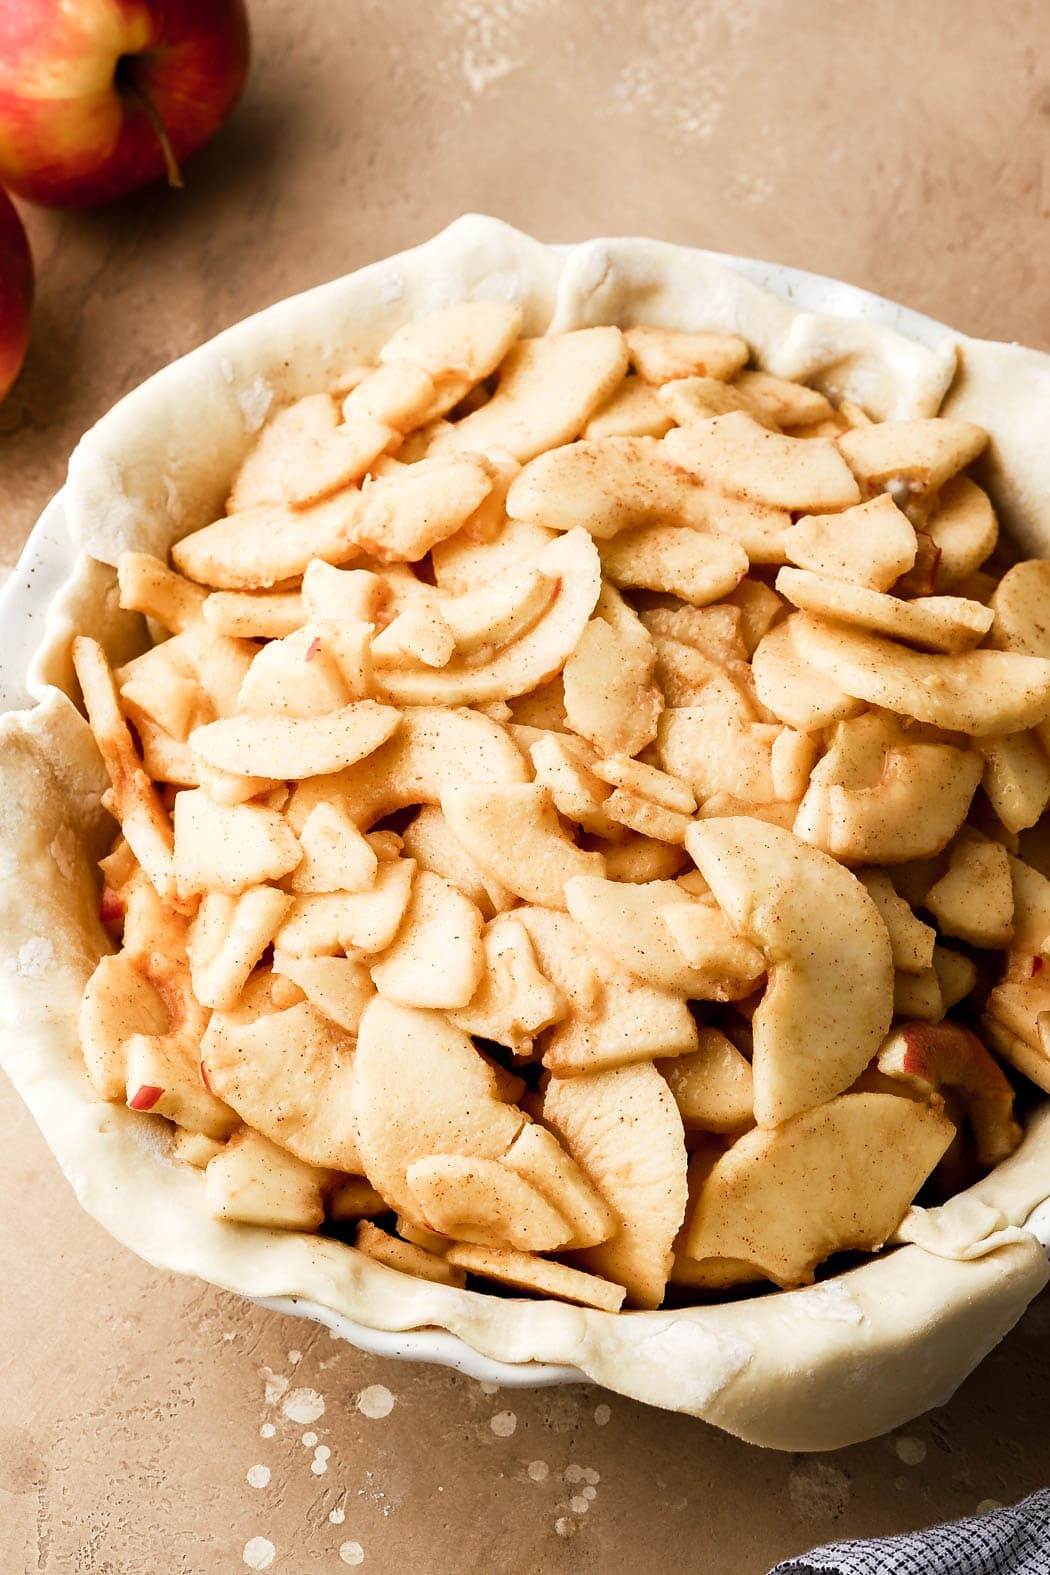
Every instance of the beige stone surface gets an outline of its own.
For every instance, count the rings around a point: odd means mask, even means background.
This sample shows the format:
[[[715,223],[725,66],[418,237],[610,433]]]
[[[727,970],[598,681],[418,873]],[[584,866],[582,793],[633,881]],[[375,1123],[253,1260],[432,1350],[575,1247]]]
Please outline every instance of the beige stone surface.
[[[82,429],[149,372],[255,308],[423,238],[466,209],[492,212],[551,240],[630,231],[769,258],[850,279],[975,333],[1050,347],[1045,278],[1050,189],[1050,18],[1040,0],[886,0],[865,9],[830,0],[355,0],[253,0],[256,59],[246,100],[226,132],[189,166],[186,192],[150,191],[102,213],[27,215],[40,275],[34,337],[24,374],[0,413],[0,565],[11,564]],[[256,1568],[305,1575],[361,1566],[380,1575],[691,1569],[757,1575],[778,1559],[833,1535],[886,1534],[1020,1496],[1050,1478],[1050,1303],[1043,1299],[949,1405],[891,1438],[824,1457],[762,1454],[699,1425],[584,1388],[494,1394],[448,1371],[367,1358],[312,1327],[152,1270],[116,1246],[83,1214],[8,1086],[0,1090],[5,1181],[0,1256],[3,1409],[0,1413],[0,1571],[66,1575],[218,1575]]]

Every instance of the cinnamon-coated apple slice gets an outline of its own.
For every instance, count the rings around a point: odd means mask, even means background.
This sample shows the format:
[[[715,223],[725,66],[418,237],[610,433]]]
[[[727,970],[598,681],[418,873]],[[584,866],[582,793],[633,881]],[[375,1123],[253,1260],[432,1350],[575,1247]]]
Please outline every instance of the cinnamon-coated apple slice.
[[[722,980],[724,957],[713,956],[714,968],[686,959],[665,919],[665,914],[701,906],[673,881],[627,883],[596,877],[575,877],[566,883],[565,892],[568,911],[603,950],[611,954],[624,968],[649,983],[694,999],[723,999],[732,997],[712,993]],[[740,996],[749,993],[765,967],[764,959],[751,948],[747,976],[741,980]],[[693,937],[699,944],[703,937],[698,933]]]
[[[255,1129],[308,1164],[360,1174],[361,1164],[353,1125],[353,1047],[346,1033],[305,1001],[282,1010],[268,1012],[247,1022],[237,1012],[214,1012],[201,1044],[201,1065],[210,1088]]]
[[[277,880],[293,871],[302,859],[302,849],[280,814],[259,804],[220,805],[215,803],[203,789],[179,792],[174,803],[174,867],[178,893],[183,899],[213,891],[234,895],[264,881]]]
[[[536,1035],[566,1015],[567,1002],[563,993],[540,972],[528,932],[512,912],[495,918],[487,927],[484,939],[485,966],[480,982],[468,1004],[450,1013],[451,1021],[468,1033],[488,1038],[522,1056],[531,1054]]]
[[[776,579],[776,590],[800,610],[852,626],[863,628],[926,650],[948,654],[972,650],[989,631],[995,615],[981,603],[963,597],[922,595],[909,600],[792,566],[781,570]]]
[[[917,552],[915,527],[887,492],[838,513],[805,515],[785,534],[786,556],[796,567],[879,592],[889,591],[896,581],[914,565]]]
[[[1012,1153],[1021,1141],[1022,1129],[1014,1117],[1014,1091],[1004,1073],[974,1033],[957,1023],[902,1023],[889,1035],[878,1053],[876,1065],[882,1074],[899,1079],[926,1096],[943,1091],[953,1094],[960,1102],[974,1135],[978,1165],[990,1168]]]
[[[260,504],[219,519],[182,538],[170,550],[174,566],[190,580],[219,591],[269,591],[286,581],[299,579],[314,558],[339,566],[362,556],[354,535],[363,507],[362,493],[353,488],[299,510],[283,504]]]
[[[215,1218],[274,1229],[314,1231],[324,1222],[323,1189],[329,1179],[325,1171],[304,1163],[248,1126],[239,1127],[222,1150],[206,1166],[204,1182],[205,1207]]]
[[[700,1180],[679,1249],[683,1258],[702,1269],[728,1264],[729,1274],[708,1282],[727,1284],[765,1277],[784,1288],[812,1283],[815,1267],[835,1251],[878,1249],[896,1229],[920,1186],[935,1167],[955,1135],[954,1124],[932,1106],[890,1093],[845,1094],[793,1117],[772,1130],[756,1128],[737,1139]]]
[[[401,924],[410,899],[415,864],[412,859],[396,858],[379,859],[374,882],[368,887],[354,892],[310,893],[297,895],[289,912],[276,934],[275,943],[280,949],[299,957],[358,951],[366,953],[379,953],[391,944]]]
[[[507,1246],[524,1251],[553,1251],[569,1242],[572,1230],[562,1213],[522,1176],[495,1160],[449,1153],[421,1156],[406,1167],[406,1182],[413,1204],[412,1213],[429,1228],[454,1239],[486,1245]]]
[[[533,945],[540,970],[561,992],[570,1009],[554,1023],[543,1048],[543,1065],[558,1077],[569,1077],[662,1056],[680,1055],[697,1048],[697,1028],[683,996],[648,985],[609,957],[598,959],[592,939],[569,914],[532,905],[515,909],[512,917],[523,925]]]
[[[522,1290],[606,1312],[618,1312],[625,1298],[625,1288],[598,1276],[586,1273],[556,1261],[506,1248],[486,1247],[467,1243],[454,1245],[445,1256],[447,1262],[471,1274]]]
[[[162,1036],[135,1033],[124,1044],[127,1106],[131,1109],[166,1117],[182,1127],[219,1139],[225,1139],[237,1124],[237,1116],[233,1109],[209,1088],[203,1078],[197,1044],[191,1036],[171,1032]]]
[[[914,490],[934,493],[981,453],[988,444],[988,433],[972,423],[956,419],[934,417],[908,420],[887,420],[852,429],[840,437],[839,446],[855,475],[869,486],[876,486],[898,478],[911,482]]]
[[[578,849],[562,828],[548,790],[539,784],[482,784],[446,787],[441,796],[441,808],[452,831],[473,859],[504,887],[529,901],[550,907],[565,907],[565,883],[575,875],[603,875],[603,856]]]
[[[936,590],[950,591],[962,584],[979,569],[995,548],[998,538],[998,524],[992,504],[986,493],[967,476],[960,474],[945,484],[937,495],[935,506],[923,526],[940,555],[936,564]]]
[[[426,414],[432,419],[457,405],[475,385],[491,375],[505,358],[521,330],[523,315],[520,306],[505,302],[482,300],[458,303],[404,324],[383,346],[378,356],[382,367],[417,369],[429,375],[435,392]]]
[[[309,505],[360,480],[380,454],[397,443],[400,434],[391,426],[364,412],[340,423],[338,406],[329,394],[311,394],[282,409],[266,424],[235,478],[227,507],[230,514],[265,504]]]
[[[846,693],[834,678],[833,672],[819,670],[806,660],[797,640],[802,614],[794,613],[764,633],[753,652],[752,671],[757,696],[766,709],[784,723],[804,731],[812,731],[860,714],[864,708],[863,702]]]
[[[774,508],[812,512],[831,511],[848,507],[862,501],[857,483],[833,440],[825,437],[796,438],[770,431],[742,412],[733,412],[671,431],[664,442],[674,461],[714,489]]]
[[[587,1076],[551,1079],[543,1096],[543,1116],[613,1211],[617,1228],[609,1240],[579,1253],[579,1266],[625,1286],[630,1304],[652,1309],[661,1303],[672,1263],[672,1245],[681,1225],[686,1203],[686,1154],[682,1121],[666,1083],[652,1064],[643,1063]]]
[[[355,1249],[371,1259],[415,1278],[462,1288],[465,1284],[465,1272],[446,1262],[445,1257],[416,1244],[396,1238],[365,1219],[358,1225],[354,1240]]]
[[[893,1004],[893,966],[889,935],[876,905],[858,879],[834,859],[777,826],[733,816],[696,823],[687,833],[686,846],[731,924],[764,953],[769,969],[768,985],[753,1020],[755,1116],[760,1127],[771,1127],[833,1097],[851,1084],[876,1052],[889,1028]]]
[[[572,730],[592,743],[601,754],[635,755],[655,738],[664,697],[653,680],[656,654],[652,638],[640,623],[633,622],[616,631],[600,616],[589,621],[562,669],[566,712]]]
[[[438,671],[425,668],[383,673],[380,693],[396,704],[457,706],[493,700],[505,700],[526,694],[558,673],[575,647],[601,591],[601,561],[589,533],[579,528],[552,540],[528,559],[528,565],[553,584],[549,608],[487,661],[479,662],[462,653]]]
[[[654,1063],[667,1081],[687,1130],[727,1134],[753,1125],[753,1077],[751,1063],[721,1031],[708,1027],[699,1029],[698,1050],[687,1055]]]
[[[1000,844],[965,828],[951,848],[948,870],[927,892],[925,905],[936,920],[942,934],[959,938],[977,947],[1004,948],[1009,946],[1013,936],[1014,914],[1013,884],[1007,850]]]
[[[589,418],[619,385],[627,369],[627,351],[619,328],[601,326],[517,341],[501,362],[497,390],[486,404],[449,427],[432,446],[432,450],[486,453],[497,445],[523,464],[540,453],[575,439]]]
[[[638,376],[647,382],[659,385],[674,379],[691,376],[706,376],[718,379],[730,379],[746,365],[750,352],[747,342],[738,335],[708,331],[677,330],[653,325],[635,325],[625,330],[624,335],[631,363]]]
[[[980,649],[949,655],[918,652],[883,637],[803,614],[792,629],[799,653],[821,675],[857,699],[945,729],[976,735],[999,735],[1023,730],[1045,720],[1050,713],[1050,660],[999,650]]]
[[[85,985],[78,1020],[80,1044],[91,1083],[100,1098],[109,1101],[124,1100],[127,1081],[124,1048],[132,1034],[163,1035],[169,1027],[169,1014],[162,998],[141,969],[135,966],[125,951],[103,956]]]
[[[499,1099],[495,1074],[475,1048],[469,1036],[449,1023],[442,1013],[403,1007],[377,996],[366,1009],[360,1023],[354,1067],[353,1117],[365,1174],[390,1205],[419,1224],[426,1225],[405,1178],[409,1166],[416,1160],[440,1152],[496,1161],[504,1156],[526,1120],[524,1113]]]
[[[409,805],[439,805],[444,789],[459,783],[490,784],[526,783],[528,774],[522,755],[505,727],[472,709],[423,706],[407,709],[394,736],[366,758],[334,776],[308,780],[295,790],[288,812],[290,824],[300,834],[309,815],[320,802],[338,801],[361,829]]]
[[[217,769],[284,781],[333,773],[374,752],[397,729],[402,717],[394,708],[363,699],[322,716],[298,717],[246,715],[226,718],[195,729],[190,738],[191,749],[199,760]]]
[[[297,956],[276,950],[273,956],[273,972],[292,981],[323,1016],[350,1034],[356,1034],[365,1008],[376,992],[366,964],[361,959],[339,956]]]
[[[481,978],[484,961],[482,941],[483,920],[479,909],[459,890],[439,875],[423,870],[417,873],[404,919],[391,946],[377,957],[371,967],[371,978],[382,997],[406,1006],[446,1009],[466,1006],[473,996]]]

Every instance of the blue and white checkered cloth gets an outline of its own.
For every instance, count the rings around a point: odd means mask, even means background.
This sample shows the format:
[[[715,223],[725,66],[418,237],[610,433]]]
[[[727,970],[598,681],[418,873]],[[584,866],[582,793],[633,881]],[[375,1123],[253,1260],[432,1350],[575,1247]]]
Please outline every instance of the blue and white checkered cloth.
[[[1036,1492],[1015,1506],[999,1509],[983,1515],[888,1539],[846,1541],[829,1544],[778,1565],[771,1575],[1050,1575],[1050,1488]]]

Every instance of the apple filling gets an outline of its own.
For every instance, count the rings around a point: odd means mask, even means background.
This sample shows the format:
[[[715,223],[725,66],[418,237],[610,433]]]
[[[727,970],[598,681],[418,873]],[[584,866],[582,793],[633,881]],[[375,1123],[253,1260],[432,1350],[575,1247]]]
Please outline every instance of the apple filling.
[[[1017,1072],[1050,1093],[1050,887],[1039,829],[1050,798],[1050,639],[1045,631],[1046,564],[1007,564],[990,499],[967,473],[987,435],[963,420],[872,421],[859,408],[749,366],[750,347],[732,335],[604,326],[524,340],[517,308],[478,301],[407,324],[367,367],[277,413],[230,482],[227,512],[178,541],[169,563],[128,552],[119,567],[121,601],[170,635],[114,672],[96,641],[78,636],[72,651],[120,833],[103,866],[103,916],[121,941],[88,981],[80,1021],[85,1064],[98,1095],[172,1126],[172,1161],[195,1167],[215,1218],[295,1231],[329,1230],[382,1267],[459,1288],[471,1277],[609,1312],[710,1297],[743,1284],[805,1285],[835,1253],[880,1250],[924,1186],[943,1197],[1009,1155],[1022,1137],[1013,1107]]]

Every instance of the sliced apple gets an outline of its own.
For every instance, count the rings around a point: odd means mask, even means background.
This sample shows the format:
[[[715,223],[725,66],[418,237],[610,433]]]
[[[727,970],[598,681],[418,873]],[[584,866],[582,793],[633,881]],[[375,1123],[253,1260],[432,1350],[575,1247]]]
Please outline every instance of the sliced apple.
[[[399,712],[392,707],[365,700],[352,703],[328,715],[303,718],[271,716],[242,716],[223,719],[196,729],[190,736],[190,746],[198,759],[221,770],[286,781],[335,772],[371,754],[392,735],[402,720]]]
[[[209,1162],[224,1150],[226,1142],[181,1128],[175,1127],[172,1134],[171,1149],[171,1157],[173,1161],[184,1164],[196,1169],[205,1170]]]
[[[745,367],[751,353],[747,342],[737,335],[707,331],[685,331],[647,325],[636,325],[625,330],[624,337],[632,365],[638,376],[652,384],[662,384],[674,379],[692,376],[705,376],[728,380]]]
[[[239,713],[257,716],[271,715],[298,718],[320,717],[342,709],[354,698],[364,698],[367,691],[360,687],[355,694],[347,682],[333,647],[346,637],[342,631],[333,631],[334,639],[325,638],[329,631],[321,624],[307,623],[286,637],[269,641],[254,657],[240,689],[237,706]]]
[[[214,591],[206,596],[203,608],[203,617],[209,628],[227,637],[248,638],[281,638],[293,632],[302,625],[307,616],[299,591]]]
[[[78,1030],[88,1076],[99,1098],[108,1101],[124,1101],[127,1081],[124,1047],[131,1036],[137,1033],[155,1036],[163,1035],[169,1029],[169,1013],[160,994],[124,951],[102,957],[85,985],[79,1013]]]
[[[923,1181],[932,1171],[954,1137],[955,1127],[943,1114],[924,1104],[889,1093],[846,1094],[798,1115],[771,1131],[759,1128],[744,1134],[714,1163],[694,1198],[682,1244],[683,1256],[701,1265],[728,1260],[749,1267],[739,1278],[746,1280],[758,1273],[784,1288],[812,1283],[814,1268],[836,1251],[878,1249],[895,1230]]]
[[[616,835],[616,827],[604,809],[610,793],[608,785],[595,774],[598,753],[589,742],[572,734],[536,730],[535,740],[529,744],[528,752],[533,764],[536,782],[548,789],[558,812],[592,834],[610,837]]]
[[[914,565],[917,551],[916,533],[909,519],[896,505],[889,494],[881,494],[867,502],[834,514],[804,516],[786,533],[785,542],[788,559],[799,568],[884,593]]]
[[[403,840],[405,854],[415,859],[420,869],[432,871],[456,887],[477,906],[486,920],[515,905],[517,899],[470,859],[451,831],[439,807],[428,804],[423,806],[404,829]]]
[[[530,1182],[495,1160],[444,1153],[417,1158],[406,1169],[406,1183],[413,1201],[413,1213],[438,1233],[482,1245],[507,1246],[524,1251],[551,1251],[563,1246],[571,1237],[571,1228],[564,1216]]]
[[[564,885],[574,875],[603,875],[604,863],[601,854],[584,852],[571,841],[561,825],[547,789],[537,784],[474,784],[446,788],[441,795],[441,809],[453,833],[474,860],[502,885],[527,901],[551,907],[565,906]]]
[[[675,461],[709,486],[733,496],[776,508],[812,512],[842,509],[862,501],[857,483],[832,438],[798,439],[770,431],[743,412],[734,412],[673,430],[663,442]]]
[[[471,389],[495,371],[513,345],[522,327],[522,308],[506,302],[481,300],[458,303],[403,325],[382,348],[378,357],[383,367],[418,369],[430,376],[435,392],[429,415],[441,415],[459,403]]]
[[[804,658],[796,638],[801,615],[795,613],[774,626],[760,639],[753,653],[752,671],[756,690],[761,703],[781,721],[805,732],[825,727],[836,721],[859,715],[864,708],[863,702],[845,693],[828,672],[819,670]]]
[[[981,1020],[982,1033],[991,1047],[1045,1092],[1050,1093],[1050,982],[1047,978],[1049,970],[1042,968],[1026,978],[1006,978],[991,990],[987,1000],[985,1014]]]
[[[362,494],[362,507],[354,528],[354,538],[359,547],[384,561],[417,562],[436,544],[455,534],[483,503],[493,485],[489,466],[479,454],[447,454],[424,458],[409,466],[401,466],[365,484]]]
[[[416,866],[413,860],[404,857],[379,860],[374,883],[362,891],[297,895],[287,916],[276,933],[275,945],[294,956],[328,955],[342,951],[359,951],[366,954],[381,952],[393,942],[407,910]]]
[[[869,486],[880,485],[895,479],[907,480],[916,491],[935,492],[980,454],[988,443],[988,433],[974,424],[956,419],[934,417],[908,420],[887,420],[852,429],[841,436],[839,446],[855,475]]]
[[[700,606],[716,601],[733,590],[748,571],[748,558],[744,548],[726,536],[703,533],[685,526],[659,523],[625,531],[599,548],[604,573],[618,586],[640,588],[681,597],[684,601]]]
[[[889,934],[876,906],[858,879],[829,855],[808,846],[788,831],[740,816],[695,823],[687,835],[686,846],[732,926],[762,951],[769,967],[769,983],[753,1019],[755,1114],[760,1127],[771,1127],[833,1097],[851,1084],[877,1050],[888,1029],[892,1012],[893,968]]]
[[[595,762],[593,769],[596,776],[606,783],[634,793],[661,807],[687,815],[692,814],[696,808],[695,796],[686,783],[654,766],[623,755],[615,755]]]
[[[383,674],[382,694],[397,704],[454,706],[516,697],[532,690],[557,674],[576,645],[598,599],[601,586],[601,563],[592,539],[582,528],[557,537],[528,560],[531,567],[556,587],[548,610],[520,635],[483,663],[473,662],[461,654],[438,672],[423,668]]]
[[[723,999],[725,956],[715,950],[705,954],[699,932],[690,937],[698,942],[692,956],[703,959],[695,963],[687,961],[669,926],[676,909],[691,910],[699,905],[673,881],[626,883],[591,877],[576,877],[568,882],[565,889],[568,911],[597,944],[631,973],[650,984],[696,999]],[[731,995],[748,993],[765,967],[764,960],[744,943],[737,942],[757,963],[742,987]]]
[[[1039,956],[1050,953],[1050,882],[1045,875],[1026,862],[1011,855],[1008,859],[1013,893],[1014,918],[1013,949],[1018,952]]]
[[[699,1048],[690,1054],[655,1063],[666,1080],[687,1130],[720,1133],[735,1132],[752,1125],[754,1100],[752,1067],[749,1061],[725,1035],[712,1027],[699,1030]]]
[[[307,1001],[280,1011],[273,1011],[247,1022],[225,1011],[213,1014],[201,1045],[202,1067],[212,1090],[236,1111],[245,1122],[307,1163],[360,1174],[361,1163],[353,1125],[353,1047],[345,1032],[324,1017]]]
[[[90,726],[111,783],[111,807],[126,840],[161,899],[176,903],[172,826],[166,810],[145,771],[122,712],[114,678],[102,647],[93,639],[77,635],[72,643],[72,660],[81,688]]]
[[[566,1301],[605,1312],[616,1312],[621,1308],[626,1294],[624,1287],[557,1262],[505,1248],[494,1248],[462,1243],[450,1249],[446,1261],[468,1273],[540,1295]]]
[[[673,423],[672,415],[660,399],[658,389],[636,376],[628,376],[590,418],[582,430],[584,439],[604,439],[610,437],[662,437]]]
[[[467,1005],[449,1013],[452,1022],[465,1031],[507,1046],[517,1055],[531,1055],[535,1035],[566,1015],[567,997],[538,969],[535,952],[527,930],[512,913],[495,920],[487,927],[484,939],[485,964],[481,981]]]
[[[438,1013],[402,1007],[378,997],[367,1007],[360,1025],[355,1062],[354,1116],[365,1173],[389,1204],[419,1224],[426,1225],[406,1180],[407,1169],[417,1160],[436,1153],[454,1154],[471,1159],[501,1160],[526,1120],[521,1111],[500,1101],[494,1074],[467,1036]]]
[[[258,884],[235,897],[216,891],[205,895],[190,928],[188,949],[194,993],[202,1006],[227,1010],[236,1003],[252,971],[261,958],[292,903],[292,897],[272,886]]]
[[[439,804],[443,789],[457,783],[524,783],[528,774],[520,752],[506,728],[473,710],[421,707],[407,710],[395,735],[368,758],[333,777],[309,780],[297,788],[288,810],[290,825],[300,833],[308,816],[320,802],[339,801],[358,827],[365,828],[399,809],[416,804]]]
[[[802,615],[793,630],[798,650],[806,662],[853,697],[939,727],[975,735],[998,735],[1024,730],[1050,715],[1050,661],[1009,652],[983,649],[952,655],[934,655],[912,651],[888,639]]]
[[[706,376],[690,376],[674,379],[662,385],[659,390],[661,401],[672,414],[677,425],[684,426],[693,421],[707,419],[737,411],[744,411],[761,425],[776,430],[778,424],[739,386]]]
[[[163,1036],[133,1034],[124,1044],[127,1106],[131,1109],[163,1116],[184,1128],[218,1139],[225,1139],[236,1125],[237,1117],[232,1108],[215,1095],[202,1078],[198,1047],[192,1035],[170,1032]]]
[[[991,609],[976,601],[950,596],[923,596],[907,600],[801,569],[784,568],[777,575],[776,590],[802,611],[865,629],[932,651],[950,653],[971,650],[990,630],[994,615]]]
[[[575,649],[568,657],[563,672],[566,715],[573,730],[593,743],[601,753],[634,755],[654,738],[663,701],[659,689],[652,681],[656,657],[651,637],[639,623],[618,633],[601,618],[594,618],[585,626]]]
[[[1036,825],[1050,802],[1050,757],[1036,732],[1020,732],[997,738],[981,738],[977,746],[985,762],[982,784],[994,811],[1008,832],[1015,833]]]
[[[159,559],[149,554],[125,551],[121,555],[117,565],[120,608],[140,612],[156,621],[172,634],[182,632],[200,619],[207,594],[204,590],[171,570]]]
[[[908,735],[887,733],[875,739],[871,762],[851,770],[847,758],[852,736],[866,732],[883,734],[883,718],[864,716],[840,724],[831,749],[815,767],[792,827],[799,838],[842,859],[862,863],[896,864],[931,857],[945,847],[962,825],[980,779],[982,763],[976,752],[948,745],[908,741]]]
[[[703,530],[709,528],[718,503],[699,481],[672,463],[662,444],[649,437],[611,437],[579,441],[546,451],[526,465],[513,482],[507,496],[507,515],[564,531],[580,526],[602,540],[637,526],[661,522]]]
[[[562,992],[570,1011],[550,1029],[543,1054],[543,1065],[562,1078],[662,1056],[678,1055],[697,1048],[696,1026],[685,1002],[679,995],[647,985],[609,959],[596,964],[593,941],[567,913],[527,906],[514,911],[514,918],[526,928],[542,973]]]
[[[863,870],[858,872],[858,877],[873,900],[886,926],[890,939],[894,968],[910,974],[920,974],[933,966],[936,932],[916,917],[908,903],[897,892],[889,875],[882,870]]]
[[[178,894],[184,899],[212,891],[234,895],[264,881],[277,880],[294,870],[302,858],[302,850],[280,814],[256,804],[217,805],[203,789],[181,792],[176,796],[174,814],[174,867]]]
[[[967,997],[975,988],[978,976],[977,968],[972,959],[938,942],[934,947],[933,966],[940,988],[945,1011],[949,1010]]]
[[[522,564],[512,563],[481,585],[455,595],[445,596],[440,601],[441,613],[452,635],[456,649],[468,657],[488,648],[501,648],[528,632],[549,609],[558,590],[557,581],[529,562]]]
[[[529,1121],[521,1130],[504,1157],[502,1164],[523,1178],[551,1203],[569,1224],[572,1233],[567,1245],[572,1248],[585,1248],[606,1241],[616,1230],[616,1218],[611,1208],[577,1163],[549,1130],[535,1121]]]
[[[665,710],[660,719],[655,752],[662,769],[686,782],[700,804],[719,792],[758,802],[768,802],[776,797],[772,777],[772,746],[780,731],[778,725],[755,722],[734,686],[724,679],[709,682],[693,705]]]
[[[618,328],[601,326],[517,341],[501,362],[497,391],[485,405],[452,425],[432,445],[432,451],[488,453],[495,446],[506,450],[522,464],[547,450],[575,439],[593,413],[605,402],[624,377],[627,367],[627,351]]]
[[[338,799],[333,802],[318,801],[306,817],[298,834],[302,858],[293,871],[289,884],[296,893],[323,892],[354,892],[366,890],[375,882],[378,864],[377,854]]]
[[[617,1230],[608,1241],[584,1250],[578,1257],[580,1265],[625,1286],[630,1304],[652,1309],[662,1302],[673,1255],[672,1249],[686,1206],[686,1152],[681,1117],[664,1079],[652,1064],[640,1064],[580,1077],[551,1079],[543,1096],[543,1116],[613,1211]]]
[[[214,1218],[271,1228],[314,1232],[324,1221],[322,1190],[328,1178],[324,1172],[299,1160],[245,1125],[236,1131],[224,1149],[209,1162],[205,1172],[204,1194],[206,1207]]]
[[[820,392],[794,380],[779,377],[761,370],[742,370],[735,377],[733,387],[745,394],[752,404],[782,427],[807,427],[832,418],[834,412],[829,400]]]
[[[170,550],[174,566],[193,581],[220,591],[269,591],[287,581],[299,579],[313,558],[340,566],[361,555],[353,536],[363,507],[361,492],[349,490],[300,510],[279,504],[262,504],[224,517],[182,538]]]
[[[960,837],[952,849],[947,873],[928,890],[925,904],[936,920],[942,933],[956,937],[978,947],[1000,948],[1009,946],[1013,935],[1014,903],[1008,851],[998,843],[972,834]]]
[[[398,1239],[366,1220],[362,1220],[357,1229],[354,1240],[355,1249],[374,1261],[414,1277],[463,1289],[466,1279],[464,1271],[450,1264],[445,1257],[429,1251],[418,1245]]]
[[[979,569],[995,548],[998,538],[998,524],[992,504],[986,493],[965,475],[958,475],[944,485],[937,497],[935,505],[923,527],[940,555],[936,568],[937,589],[949,591],[963,584]]]
[[[297,508],[339,491],[361,478],[372,463],[398,436],[396,430],[361,410],[352,421],[340,425],[337,405],[329,394],[310,394],[284,409],[268,422],[235,478],[228,504],[230,514],[264,504],[289,504]]]
[[[402,1005],[442,1009],[464,1007],[471,1000],[480,980],[484,963],[481,912],[463,893],[440,876],[424,870],[417,874],[401,927],[392,945],[372,963],[371,978],[381,995]]]
[[[1011,1084],[976,1035],[958,1023],[938,1023],[903,1023],[888,1036],[877,1057],[877,1067],[884,1075],[900,1079],[925,1097],[944,1091],[959,1101],[974,1135],[978,1165],[989,1168],[1009,1156],[1020,1143],[1023,1131],[1014,1117],[1014,1095]]]

